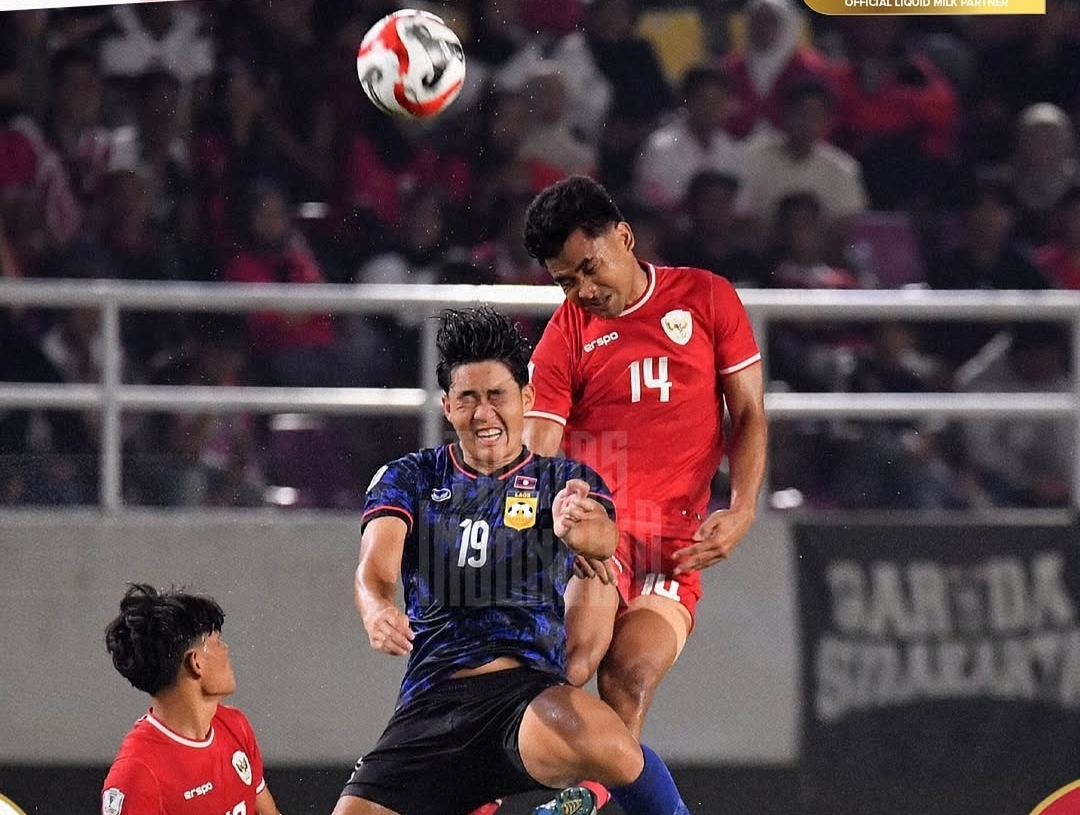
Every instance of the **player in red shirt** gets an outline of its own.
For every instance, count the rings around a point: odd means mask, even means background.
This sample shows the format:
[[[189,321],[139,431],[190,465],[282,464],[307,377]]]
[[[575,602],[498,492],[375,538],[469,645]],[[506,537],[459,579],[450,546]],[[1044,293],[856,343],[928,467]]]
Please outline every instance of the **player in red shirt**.
[[[151,696],[151,708],[134,725],[125,737],[103,784],[101,815],[255,815],[281,815],[264,779],[262,758],[251,724],[239,709],[221,704],[221,700],[237,689],[228,647],[220,637],[224,614],[214,599],[174,591],[159,593],[149,585],[133,584],[122,599],[119,614],[106,628],[106,644],[117,671],[133,685]]]
[[[616,555],[606,563],[581,563],[582,574],[601,578],[572,580],[567,592],[568,676],[572,682],[583,683],[597,671],[598,690],[638,738],[657,687],[678,656],[692,628],[696,604],[700,596],[700,570],[726,559],[752,525],[764,476],[767,434],[760,355],[747,314],[732,285],[725,279],[701,269],[655,267],[634,257],[634,233],[602,185],[577,175],[549,187],[536,197],[526,215],[525,240],[530,255],[542,262],[566,296],[543,333],[531,360],[536,403],[526,415],[527,447],[543,456],[563,452],[593,467],[613,489],[621,535]],[[726,452],[731,467],[730,506],[707,515],[711,481]],[[724,405],[731,420],[730,438],[724,441]]]

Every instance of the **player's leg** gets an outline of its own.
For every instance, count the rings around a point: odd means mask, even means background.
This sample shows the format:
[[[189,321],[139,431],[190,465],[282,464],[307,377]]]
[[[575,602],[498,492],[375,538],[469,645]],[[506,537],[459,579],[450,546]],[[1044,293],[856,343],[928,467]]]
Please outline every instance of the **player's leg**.
[[[584,578],[572,577],[564,594],[567,643],[566,676],[571,684],[579,687],[585,684],[596,672],[610,644],[619,604],[619,593],[615,584],[604,584],[599,578]]]
[[[533,778],[549,786],[568,786],[584,776],[606,784],[627,815],[683,815],[688,811],[665,764],[647,747],[639,744],[608,706],[587,692],[568,686],[547,689],[529,704],[521,723],[518,745],[522,763]],[[579,786],[563,790],[552,802],[537,809],[535,813],[579,812],[583,815],[593,815],[597,805],[591,793]]]
[[[518,731],[518,748],[524,768],[537,781],[549,787],[566,787],[577,783],[584,778],[594,778],[605,784],[625,784],[637,777],[642,767],[642,755],[637,743],[611,708],[591,693],[568,685],[558,685],[544,690],[527,706]]]
[[[645,717],[661,681],[681,653],[692,625],[691,612],[677,600],[654,594],[635,596],[630,602],[627,611],[616,621],[611,644],[599,668],[597,685],[601,698],[611,706],[636,738],[640,738]]]

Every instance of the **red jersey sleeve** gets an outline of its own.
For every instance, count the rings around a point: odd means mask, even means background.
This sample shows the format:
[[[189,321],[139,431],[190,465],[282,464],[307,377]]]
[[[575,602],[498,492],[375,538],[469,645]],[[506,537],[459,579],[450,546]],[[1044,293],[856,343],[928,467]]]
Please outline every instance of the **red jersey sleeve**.
[[[719,276],[712,276],[712,296],[713,320],[715,327],[715,349],[717,373],[723,376],[730,375],[760,360],[761,356],[747,312],[734,287],[727,279]]]
[[[530,378],[536,392],[534,407],[526,413],[526,417],[548,419],[565,425],[573,403],[573,381],[572,372],[575,366],[567,324],[567,307],[565,303],[557,309],[533,352],[530,364]]]
[[[165,811],[157,778],[149,767],[137,759],[121,758],[112,765],[103,785],[101,808],[102,815],[160,815]]]

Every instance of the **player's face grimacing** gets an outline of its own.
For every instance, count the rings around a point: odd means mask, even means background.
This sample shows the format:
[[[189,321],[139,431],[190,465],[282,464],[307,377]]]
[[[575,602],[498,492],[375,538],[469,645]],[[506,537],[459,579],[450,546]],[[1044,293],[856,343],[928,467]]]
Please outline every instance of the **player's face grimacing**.
[[[482,472],[492,472],[512,462],[521,453],[524,413],[532,407],[534,393],[531,385],[519,386],[507,366],[500,362],[486,361],[458,365],[452,372],[449,391],[442,399],[444,413],[457,433],[467,464]]]
[[[580,229],[574,231],[567,239],[558,255],[545,261],[546,267],[567,298],[583,309],[605,319],[617,318],[626,307],[644,294],[648,283],[648,278],[633,254],[634,238],[631,228],[626,222],[620,222],[596,237],[590,237]]]

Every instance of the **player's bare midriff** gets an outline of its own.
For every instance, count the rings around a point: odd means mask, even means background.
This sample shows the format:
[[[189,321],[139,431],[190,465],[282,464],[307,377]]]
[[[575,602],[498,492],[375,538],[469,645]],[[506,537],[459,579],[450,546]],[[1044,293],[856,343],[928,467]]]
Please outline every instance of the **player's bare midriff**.
[[[502,656],[477,667],[462,669],[453,673],[452,678],[465,678],[513,668],[521,667],[524,663],[519,658],[508,656]]]

